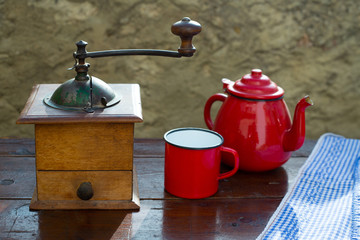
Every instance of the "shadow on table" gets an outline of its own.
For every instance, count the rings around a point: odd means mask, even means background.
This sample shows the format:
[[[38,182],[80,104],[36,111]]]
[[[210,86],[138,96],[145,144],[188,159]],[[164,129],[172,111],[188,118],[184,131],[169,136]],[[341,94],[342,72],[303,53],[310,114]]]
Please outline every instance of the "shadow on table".
[[[84,239],[109,240],[117,230],[126,216],[131,211],[107,210],[95,210],[89,211],[75,210],[63,211],[58,210],[54,211],[38,211],[39,239]]]

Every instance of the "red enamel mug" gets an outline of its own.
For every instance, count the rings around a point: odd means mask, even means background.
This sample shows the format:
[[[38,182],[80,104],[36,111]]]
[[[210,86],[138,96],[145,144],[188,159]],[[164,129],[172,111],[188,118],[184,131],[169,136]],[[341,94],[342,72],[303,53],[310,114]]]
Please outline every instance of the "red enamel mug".
[[[218,188],[218,180],[230,177],[237,172],[239,165],[239,158],[237,152],[233,149],[221,146],[224,141],[221,135],[213,131],[200,128],[179,128],[168,131],[164,136],[165,142],[165,190],[173,195],[184,198],[193,199],[205,198],[211,196],[217,192]],[[234,166],[231,171],[224,173],[220,173],[221,152],[228,152],[233,156]]]

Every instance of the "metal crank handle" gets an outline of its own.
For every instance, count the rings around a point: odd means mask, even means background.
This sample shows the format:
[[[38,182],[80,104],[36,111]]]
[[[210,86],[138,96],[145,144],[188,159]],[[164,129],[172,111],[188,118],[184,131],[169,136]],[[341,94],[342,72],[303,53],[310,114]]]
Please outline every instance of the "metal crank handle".
[[[86,50],[87,42],[83,41],[76,42],[77,47],[77,51],[73,53],[74,58],[79,59],[80,65],[86,57],[94,58],[114,56],[131,55],[149,55],[158,56],[175,57],[179,58],[184,56],[185,57],[192,57],[196,49],[192,43],[193,36],[201,32],[202,27],[198,22],[194,21],[187,17],[184,17],[182,20],[177,22],[172,25],[171,30],[173,34],[178,35],[181,39],[181,44],[177,51],[162,50],[150,49],[129,49],[111,50],[101,51],[87,52]]]

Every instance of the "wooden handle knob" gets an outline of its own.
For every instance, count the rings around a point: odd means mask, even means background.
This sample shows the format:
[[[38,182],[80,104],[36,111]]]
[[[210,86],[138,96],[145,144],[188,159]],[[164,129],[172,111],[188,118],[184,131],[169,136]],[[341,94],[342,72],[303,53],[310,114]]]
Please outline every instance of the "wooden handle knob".
[[[192,44],[192,40],[193,36],[201,32],[202,27],[201,26],[198,22],[194,21],[187,17],[184,17],[182,20],[177,22],[172,25],[171,30],[173,34],[180,36],[181,40],[181,45],[178,50],[178,51],[182,56],[186,56],[189,57],[193,55],[196,50],[196,49]]]
[[[94,193],[93,191],[92,184],[89,182],[82,182],[77,190],[77,196],[82,200],[89,200],[93,197]]]

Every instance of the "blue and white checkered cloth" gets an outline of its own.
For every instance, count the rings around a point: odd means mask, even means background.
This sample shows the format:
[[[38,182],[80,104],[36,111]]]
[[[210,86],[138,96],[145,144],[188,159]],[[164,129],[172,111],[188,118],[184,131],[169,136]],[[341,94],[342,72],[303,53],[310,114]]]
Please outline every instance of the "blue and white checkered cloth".
[[[280,240],[305,239],[332,239],[336,240],[349,239],[360,239],[360,140],[349,139],[333,134],[324,134],[319,140],[305,164],[300,170],[295,183],[288,192],[271,218],[263,232],[257,239],[259,240],[272,239]]]

